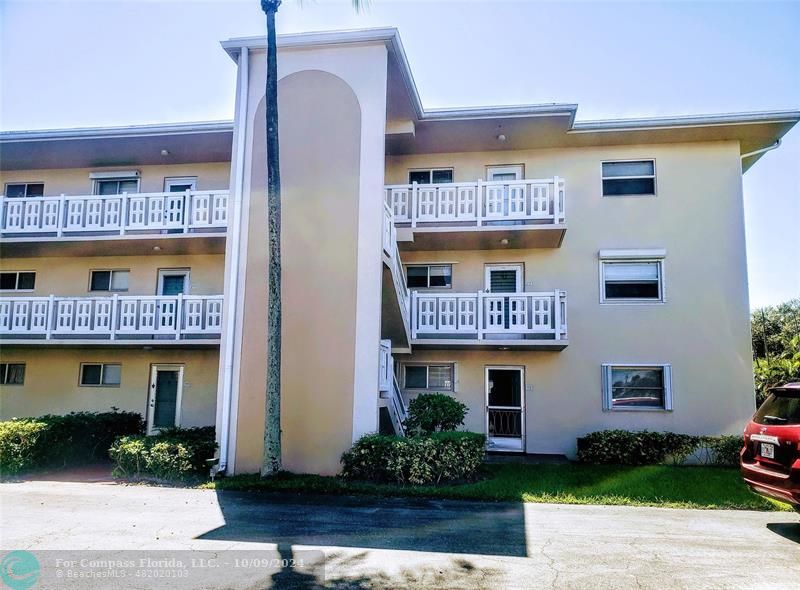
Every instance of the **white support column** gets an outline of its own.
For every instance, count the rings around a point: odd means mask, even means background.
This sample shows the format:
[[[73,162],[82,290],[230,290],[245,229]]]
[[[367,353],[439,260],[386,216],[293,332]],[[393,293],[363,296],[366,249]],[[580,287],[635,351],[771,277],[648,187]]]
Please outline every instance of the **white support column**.
[[[65,222],[66,209],[65,205],[66,201],[66,197],[64,193],[62,193],[59,198],[58,209],[58,215],[57,236],[62,237],[63,233],[63,229]]]
[[[480,227],[482,226],[483,212],[484,199],[483,198],[483,183],[482,179],[477,179],[476,198],[476,208],[477,226]]]
[[[553,317],[554,325],[555,330],[554,335],[555,340],[561,340],[561,311],[560,292],[557,288],[554,292]]]
[[[477,318],[476,316],[478,336],[478,340],[482,340],[484,335],[484,291],[478,291],[476,305],[476,310]]]
[[[110,319],[110,340],[116,340],[117,322],[119,303],[119,297],[116,293],[112,295],[112,305]]]
[[[122,195],[120,211],[120,227],[119,231],[120,235],[124,235],[128,217],[129,203],[129,196],[127,192],[124,192]]]
[[[417,219],[417,202],[418,198],[417,194],[418,190],[418,184],[415,180],[412,184],[410,199],[410,206],[411,226],[412,228],[416,227]]]
[[[410,311],[411,333],[412,339],[416,339],[418,328],[418,300],[417,302],[418,292],[416,291],[411,291],[411,313]]]
[[[177,298],[175,314],[175,339],[180,340],[181,335],[182,331],[183,317],[183,293],[178,293]]]
[[[50,340],[51,338],[55,320],[55,307],[54,303],[55,297],[52,293],[48,297],[47,310],[46,339]]]

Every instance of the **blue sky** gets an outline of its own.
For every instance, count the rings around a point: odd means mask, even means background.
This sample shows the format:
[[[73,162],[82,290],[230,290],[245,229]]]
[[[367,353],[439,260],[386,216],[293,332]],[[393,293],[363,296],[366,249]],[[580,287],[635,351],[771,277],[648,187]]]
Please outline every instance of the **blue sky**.
[[[367,13],[355,14],[348,0],[284,1],[277,20],[280,32],[387,26],[398,26],[425,107],[556,102],[579,103],[578,119],[588,119],[785,109],[800,109],[800,2],[501,2],[372,0]],[[262,34],[264,25],[258,0],[174,1],[149,2],[0,0],[0,127],[4,130],[222,119],[232,118],[235,68],[217,42],[230,37]],[[764,156],[744,177],[751,306],[761,306],[800,296],[800,128],[788,133],[781,148]]]

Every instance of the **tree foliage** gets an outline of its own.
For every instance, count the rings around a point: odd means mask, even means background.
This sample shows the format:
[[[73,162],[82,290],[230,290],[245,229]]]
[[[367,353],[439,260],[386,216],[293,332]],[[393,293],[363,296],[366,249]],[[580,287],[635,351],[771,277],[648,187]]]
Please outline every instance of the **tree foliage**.
[[[800,380],[800,298],[791,300],[776,306],[770,306],[755,310],[751,313],[751,329],[753,342],[756,403],[760,406],[768,394],[769,389],[787,382]]]

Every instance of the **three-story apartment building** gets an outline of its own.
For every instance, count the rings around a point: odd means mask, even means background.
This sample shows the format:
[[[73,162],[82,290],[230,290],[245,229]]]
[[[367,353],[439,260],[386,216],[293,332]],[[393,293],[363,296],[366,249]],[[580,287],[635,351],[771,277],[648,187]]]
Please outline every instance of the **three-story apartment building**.
[[[396,30],[382,29],[279,37],[279,91],[283,204],[283,304],[282,429],[286,469],[321,473],[337,472],[339,456],[360,435],[379,430],[401,432],[405,404],[421,392],[447,392],[469,405],[466,428],[487,434],[489,451],[574,454],[576,436],[602,428],[646,429],[709,434],[736,433],[754,409],[741,175],[800,119],[798,111],[663,119],[575,122],[576,104],[426,111],[422,106]],[[165,426],[217,425],[221,471],[256,472],[262,463],[266,378],[266,193],[264,103],[265,47],[261,38],[224,41],[223,46],[238,66],[236,113],[233,123],[8,133],[0,135],[2,286],[0,305],[2,417],[117,407],[143,412],[151,433]]]

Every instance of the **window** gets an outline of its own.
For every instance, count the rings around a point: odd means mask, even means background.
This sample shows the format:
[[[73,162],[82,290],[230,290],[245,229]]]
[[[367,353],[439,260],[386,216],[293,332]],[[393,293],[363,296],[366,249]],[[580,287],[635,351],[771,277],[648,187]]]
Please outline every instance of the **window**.
[[[440,391],[454,391],[454,364],[434,364],[428,365],[410,364],[404,366],[404,387],[407,389],[420,389]]]
[[[406,267],[407,288],[452,288],[452,265],[410,265]]]
[[[655,196],[655,160],[641,160],[639,161],[602,162],[602,182],[603,196]]]
[[[5,385],[24,385],[25,369],[25,363],[0,363],[0,384]]]
[[[35,272],[31,271],[10,271],[0,273],[0,291],[30,291],[34,290],[35,284]]]
[[[671,364],[641,365],[622,365],[603,364],[603,410],[672,410]]]
[[[659,303],[664,302],[663,260],[666,255],[665,250],[600,250],[600,287],[601,303]]]
[[[94,270],[90,272],[90,291],[114,291],[123,292],[128,291],[129,285],[129,270]]]
[[[157,295],[168,295],[172,296],[180,294],[190,294],[190,269],[161,269],[158,273],[158,280]]]
[[[138,193],[139,183],[138,178],[117,178],[115,179],[96,179],[94,182],[94,194],[99,195],[116,195],[126,193]]]
[[[165,178],[164,185],[164,192],[183,192],[196,190],[196,177],[178,177],[174,178]]]
[[[80,386],[119,386],[121,382],[121,364],[88,364],[80,364]]]
[[[44,195],[44,183],[7,183],[5,186],[5,196],[11,198],[40,197]]]
[[[448,169],[437,169],[415,170],[409,171],[409,184],[416,182],[419,184],[428,184],[453,183],[453,168]]]
[[[491,166],[487,167],[487,181],[507,181],[522,180],[524,173],[523,165],[509,165],[505,166]]]

